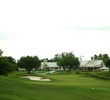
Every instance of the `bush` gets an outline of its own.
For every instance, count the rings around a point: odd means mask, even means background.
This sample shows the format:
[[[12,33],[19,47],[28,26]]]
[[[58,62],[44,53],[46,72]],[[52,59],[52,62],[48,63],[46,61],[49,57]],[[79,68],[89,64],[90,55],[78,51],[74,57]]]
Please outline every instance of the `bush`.
[[[14,71],[14,65],[8,62],[9,61],[5,58],[1,57],[0,60],[0,75],[9,75],[7,74],[11,72]]]
[[[88,73],[87,71],[86,76],[94,77],[102,79],[105,79],[109,80],[110,78],[110,73],[108,72],[97,72],[99,73],[94,72]]]

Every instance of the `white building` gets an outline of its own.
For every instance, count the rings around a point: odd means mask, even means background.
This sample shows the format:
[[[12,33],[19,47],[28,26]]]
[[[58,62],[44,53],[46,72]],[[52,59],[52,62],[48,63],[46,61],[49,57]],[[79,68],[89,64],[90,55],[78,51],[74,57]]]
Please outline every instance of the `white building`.
[[[80,69],[84,71],[91,71],[100,70],[104,70],[100,68],[103,68],[105,66],[102,60],[84,60],[86,61],[82,61],[80,65]],[[41,62],[41,67],[39,68],[43,69],[54,70],[63,70],[63,68],[60,68],[57,64],[57,62],[47,62],[43,61],[45,62]]]
[[[87,71],[100,70],[100,67],[101,69],[104,65],[103,61],[101,60],[84,60],[86,61],[82,61],[80,67],[81,70]]]

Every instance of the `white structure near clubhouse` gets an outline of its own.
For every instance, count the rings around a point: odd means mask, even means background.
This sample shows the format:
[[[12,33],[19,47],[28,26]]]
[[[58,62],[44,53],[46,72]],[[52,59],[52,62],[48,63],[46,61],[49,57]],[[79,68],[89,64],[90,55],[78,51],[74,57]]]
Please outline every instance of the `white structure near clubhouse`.
[[[103,71],[109,72],[109,68],[104,66],[105,67],[100,68],[102,72]]]

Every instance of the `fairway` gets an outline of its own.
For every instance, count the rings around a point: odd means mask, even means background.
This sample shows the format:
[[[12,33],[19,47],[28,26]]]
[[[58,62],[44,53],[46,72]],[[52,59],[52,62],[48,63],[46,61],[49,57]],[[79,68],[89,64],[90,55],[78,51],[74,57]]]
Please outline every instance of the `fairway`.
[[[0,77],[0,100],[110,100],[110,80],[103,80],[89,77],[85,77],[81,75],[77,74],[51,74],[45,75],[43,76],[51,79],[51,81],[50,82],[46,82],[34,81],[27,79],[20,78],[19,79],[20,75],[15,73],[8,76],[9,77],[1,76]]]

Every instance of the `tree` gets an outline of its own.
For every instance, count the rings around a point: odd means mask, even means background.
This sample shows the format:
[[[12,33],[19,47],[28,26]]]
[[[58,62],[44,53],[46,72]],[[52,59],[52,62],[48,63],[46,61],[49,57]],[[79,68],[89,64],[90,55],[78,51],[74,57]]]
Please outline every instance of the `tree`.
[[[75,69],[79,67],[80,63],[79,59],[76,57],[75,56],[72,52],[68,53],[63,52],[65,53],[55,55],[55,59],[57,59],[58,63],[57,62],[58,66],[59,66],[63,68],[64,70],[67,69],[68,69],[69,73],[72,69]]]
[[[0,48],[0,58],[2,56],[3,52]]]
[[[31,57],[33,56],[28,56],[24,57],[21,57],[20,60],[18,60],[17,66],[21,68],[25,68],[28,72],[29,74],[30,72],[33,68],[37,68],[40,67],[41,62],[40,61],[38,57],[37,56]]]
[[[103,54],[103,58],[102,59],[106,67],[107,65],[108,67],[107,62],[109,61],[109,57],[108,54]]]
[[[98,56],[98,60],[103,60],[103,54],[99,54]]]
[[[0,75],[9,75],[7,74],[13,71],[14,71],[15,67],[14,64],[10,63],[8,59],[6,58],[8,57],[4,57],[2,56],[3,52],[0,48]]]
[[[9,56],[7,57],[6,57],[10,63],[14,64],[15,66],[16,62],[16,61],[13,57]]]
[[[14,71],[14,67],[13,64],[9,63],[7,59],[3,57],[1,57],[0,60],[0,75],[9,75],[7,74],[11,72]]]
[[[61,55],[60,54],[56,54],[54,58],[52,59],[54,62],[58,62],[60,58]],[[62,56],[63,58],[63,53]]]
[[[98,60],[98,56],[96,55],[94,55],[94,60]]]

